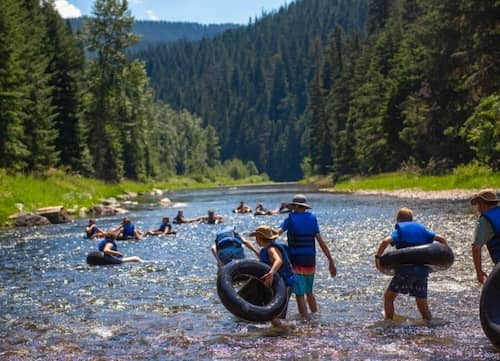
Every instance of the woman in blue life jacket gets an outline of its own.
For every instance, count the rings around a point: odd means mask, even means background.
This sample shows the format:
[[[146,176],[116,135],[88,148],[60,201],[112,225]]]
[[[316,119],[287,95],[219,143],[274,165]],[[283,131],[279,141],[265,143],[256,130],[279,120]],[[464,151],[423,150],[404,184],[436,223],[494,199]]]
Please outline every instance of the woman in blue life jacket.
[[[96,220],[90,217],[89,221],[88,226],[85,227],[86,237],[89,239],[101,238],[105,236],[106,232],[98,228],[96,224]]]
[[[112,231],[117,234],[117,240],[127,240],[131,239],[140,240],[142,239],[142,234],[135,226],[131,221],[129,217],[124,217],[124,218],[121,225],[120,225]]]
[[[271,266],[271,270],[266,274],[262,278],[266,287],[271,288],[273,281],[274,275],[277,271],[284,280],[287,287],[287,298],[286,305],[277,318],[271,320],[272,325],[276,327],[281,327],[282,325],[280,319],[285,319],[292,288],[296,281],[296,277],[292,271],[292,267],[285,248],[284,245],[275,242],[274,240],[279,237],[278,233],[272,230],[272,228],[266,225],[261,225],[254,230],[250,235],[255,237],[258,245],[262,247],[259,253],[259,260]]]
[[[498,205],[499,200],[494,189],[487,189],[480,192],[471,199],[471,203],[476,209],[480,215],[478,219],[474,233],[474,238],[472,248],[472,253],[474,265],[478,282],[482,284],[486,281],[487,275],[482,268],[482,247],[486,245],[493,263],[496,264],[500,262],[500,208]]]
[[[124,254],[118,251],[116,240],[116,234],[113,232],[107,232],[104,239],[99,242],[98,247],[99,251],[104,253],[105,257],[111,257],[117,259],[122,263],[131,262],[143,262],[143,260],[136,256],[124,257]]]
[[[175,232],[172,232],[172,226],[170,223],[169,217],[164,217],[162,218],[162,222],[159,227],[159,228],[151,230],[146,232],[146,236],[151,235],[164,235],[175,234]]]
[[[427,300],[427,290],[429,269],[425,266],[415,265],[407,265],[396,268],[394,277],[393,277],[384,296],[384,303],[385,319],[392,320],[394,316],[394,301],[399,293],[408,294],[416,298],[416,305],[423,319],[429,321],[432,317]],[[382,268],[380,263],[380,259],[385,249],[390,245],[394,246],[398,249],[432,243],[434,240],[446,245],[446,240],[441,236],[434,233],[426,229],[422,224],[413,221],[413,213],[411,209],[407,208],[401,208],[396,215],[396,225],[390,236],[386,237],[381,243],[375,255],[376,264],[376,268],[382,272]]]
[[[216,259],[219,267],[220,267],[236,259],[241,259],[245,258],[243,246],[244,245],[258,256],[259,254],[257,250],[252,243],[242,237],[235,231],[234,227],[228,227],[216,233],[215,244],[211,248],[212,253]]]

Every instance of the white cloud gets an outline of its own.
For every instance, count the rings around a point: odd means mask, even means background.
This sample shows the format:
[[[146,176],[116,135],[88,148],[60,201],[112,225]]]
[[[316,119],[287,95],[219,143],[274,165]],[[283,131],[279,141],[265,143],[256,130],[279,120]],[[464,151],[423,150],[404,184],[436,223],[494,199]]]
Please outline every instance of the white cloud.
[[[55,0],[54,4],[56,9],[63,18],[73,18],[82,16],[81,10],[66,0]]]
[[[146,13],[148,16],[150,20],[155,20],[153,21],[159,20],[159,17],[155,14],[153,10],[147,10]]]

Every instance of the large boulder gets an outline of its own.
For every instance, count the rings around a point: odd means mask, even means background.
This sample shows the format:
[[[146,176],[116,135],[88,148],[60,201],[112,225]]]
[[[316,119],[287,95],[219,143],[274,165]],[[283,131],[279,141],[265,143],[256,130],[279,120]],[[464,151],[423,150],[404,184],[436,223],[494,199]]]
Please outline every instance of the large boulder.
[[[128,211],[122,208],[106,205],[95,205],[91,208],[90,212],[94,217],[111,216],[119,214],[123,214],[127,212]]]
[[[18,214],[16,218],[15,219],[15,223],[16,227],[29,227],[45,225],[49,225],[51,223],[45,216],[29,213],[21,213],[23,214]]]
[[[68,213],[65,211],[63,206],[52,206],[54,207],[50,207],[40,208],[36,210],[36,214],[42,216],[46,218],[53,224],[67,223],[72,221],[70,220],[72,220]]]

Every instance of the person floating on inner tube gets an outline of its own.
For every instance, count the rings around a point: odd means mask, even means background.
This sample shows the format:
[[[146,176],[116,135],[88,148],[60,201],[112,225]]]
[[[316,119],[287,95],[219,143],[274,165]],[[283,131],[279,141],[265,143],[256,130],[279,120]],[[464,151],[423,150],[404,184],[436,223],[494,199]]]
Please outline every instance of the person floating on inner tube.
[[[164,217],[162,218],[162,222],[159,227],[159,228],[151,230],[146,232],[146,236],[151,235],[164,235],[175,234],[177,233],[172,231],[172,226],[170,223],[169,217]]]
[[[285,202],[281,202],[280,206],[278,210],[279,215],[280,214],[287,213],[291,212],[291,209],[289,209],[287,203]]]
[[[272,215],[277,214],[280,212],[277,210],[269,210],[265,208],[264,207],[263,203],[258,203],[255,209],[254,215]]]
[[[191,223],[197,221],[197,219],[189,219],[184,217],[184,213],[182,209],[179,209],[176,216],[174,217],[173,222],[175,224]]]
[[[487,189],[480,192],[471,199],[471,204],[475,206],[480,215],[478,219],[474,233],[474,239],[472,247],[472,253],[474,265],[478,282],[482,284],[486,281],[487,275],[482,268],[482,259],[481,255],[483,246],[486,245],[493,263],[496,264],[500,262],[500,208],[498,205],[499,200],[494,189]]]
[[[240,201],[239,205],[233,211],[233,213],[251,213],[252,211],[251,207],[250,207],[247,205],[242,201]]]
[[[217,224],[222,223],[224,222],[224,218],[220,215],[216,214],[214,210],[213,209],[209,209],[207,213],[207,216],[204,216],[197,218],[197,221],[210,224]]]
[[[142,235],[141,231],[137,229],[133,223],[131,221],[129,217],[124,217],[124,218],[122,222],[118,227],[113,230],[113,232],[117,234],[116,240],[126,240],[131,239],[140,240],[142,239]]]
[[[106,232],[97,227],[96,223],[96,219],[90,218],[89,221],[88,226],[85,227],[86,237],[89,239],[101,238],[105,236]]]
[[[292,269],[297,278],[297,282],[293,286],[293,292],[296,296],[298,310],[301,315],[308,315],[308,305],[310,310],[313,314],[318,311],[317,303],[313,291],[313,286],[316,262],[316,240],[327,259],[329,263],[329,270],[331,277],[335,277],[337,272],[334,261],[328,246],[320,233],[319,227],[316,216],[311,212],[306,212],[306,210],[311,208],[304,195],[298,194],[293,197],[293,201],[287,204],[292,211],[284,221],[277,232],[280,236],[283,232],[287,232],[288,244],[288,254],[292,265]]]
[[[107,232],[104,239],[99,242],[98,247],[99,251],[104,253],[105,256],[110,257],[117,258],[121,263],[132,262],[143,262],[143,260],[136,256],[124,257],[123,253],[119,252],[117,247],[116,240],[116,234],[113,232]]]
[[[262,278],[266,287],[271,288],[275,273],[278,272],[286,283],[287,289],[287,300],[284,308],[277,318],[271,320],[272,325],[276,327],[281,327],[282,325],[280,319],[285,319],[287,311],[289,299],[291,295],[291,290],[297,279],[292,270],[292,267],[285,248],[284,245],[275,242],[274,240],[280,236],[272,230],[272,228],[266,225],[261,225],[254,230],[250,235],[255,237],[258,245],[262,247],[259,254],[259,260],[271,266],[271,270],[266,274]]]
[[[244,250],[242,246],[244,245],[258,256],[259,253],[252,243],[242,237],[235,231],[234,227],[228,227],[216,233],[215,244],[211,248],[212,253],[216,259],[219,267],[220,267],[236,259],[241,259],[245,258]]]
[[[416,298],[416,305],[423,319],[428,321],[431,320],[432,316],[428,306],[427,298],[428,278],[429,270],[426,266],[418,265],[407,265],[395,268],[395,274],[390,283],[384,295],[384,301],[385,319],[392,320],[394,316],[394,301],[399,293],[408,294]],[[380,259],[385,249],[390,245],[394,246],[398,249],[432,243],[434,240],[447,245],[445,238],[434,233],[425,228],[422,224],[413,221],[413,213],[411,209],[407,208],[401,208],[396,215],[396,225],[390,236],[382,240],[375,255],[375,264],[377,269],[382,272],[382,268],[380,263]]]

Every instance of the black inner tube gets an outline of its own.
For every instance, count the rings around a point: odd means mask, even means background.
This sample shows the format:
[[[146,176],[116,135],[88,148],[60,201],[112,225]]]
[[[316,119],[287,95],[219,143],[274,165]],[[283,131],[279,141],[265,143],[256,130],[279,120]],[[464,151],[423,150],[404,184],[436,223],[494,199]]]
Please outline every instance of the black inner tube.
[[[122,260],[118,257],[113,257],[115,256],[108,255],[103,252],[93,251],[95,252],[89,252],[86,259],[87,263],[88,264],[93,266],[98,265],[110,265],[121,264]]]
[[[498,349],[500,349],[500,263],[495,266],[495,268],[488,277],[482,289],[480,301],[480,319],[483,330],[493,345]]]

